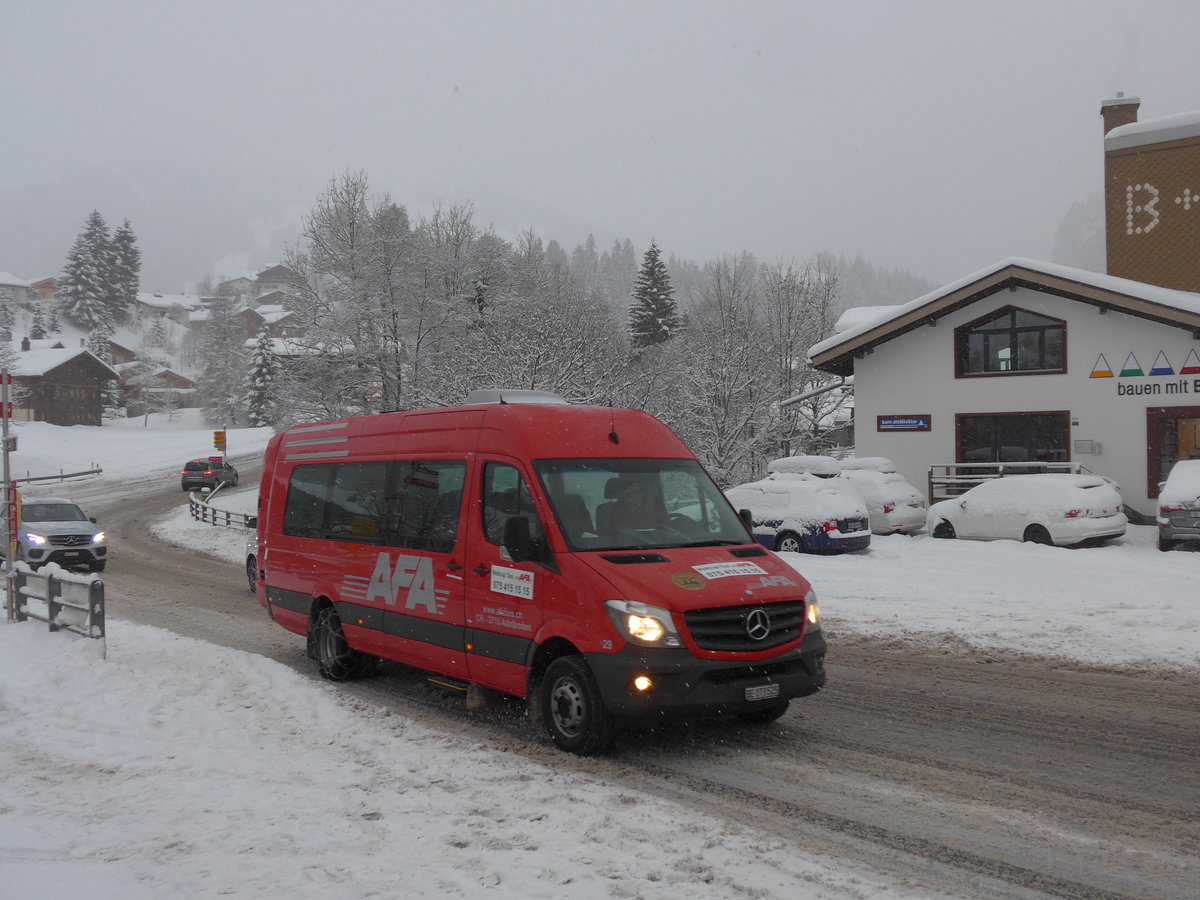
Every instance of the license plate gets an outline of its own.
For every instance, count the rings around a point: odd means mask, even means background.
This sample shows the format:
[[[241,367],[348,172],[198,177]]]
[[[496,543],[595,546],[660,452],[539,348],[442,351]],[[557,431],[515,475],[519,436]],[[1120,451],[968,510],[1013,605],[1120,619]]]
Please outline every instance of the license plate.
[[[81,555],[81,551],[65,551],[63,554],[64,557],[71,558],[79,557]]]
[[[780,692],[780,685],[776,683],[750,687],[745,688],[745,699],[749,701],[773,698],[779,696]]]

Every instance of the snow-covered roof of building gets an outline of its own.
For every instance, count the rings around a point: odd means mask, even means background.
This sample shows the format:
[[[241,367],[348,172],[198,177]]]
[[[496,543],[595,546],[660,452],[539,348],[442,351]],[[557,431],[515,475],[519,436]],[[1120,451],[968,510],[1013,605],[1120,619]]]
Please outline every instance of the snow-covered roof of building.
[[[255,312],[268,324],[272,324],[293,314],[293,312],[277,304],[265,304],[255,308]]]
[[[103,366],[111,371],[114,379],[119,377],[117,370],[97,357],[85,348],[32,348],[27,351],[21,350],[19,341],[14,346],[14,359],[11,374],[18,377],[35,377],[43,375],[82,355],[88,356],[99,365]]]
[[[1104,274],[1020,257],[1011,257],[906,303],[891,307],[875,307],[877,315],[865,317],[852,326],[812,346],[809,351],[809,359],[815,367],[838,374],[849,374],[852,370],[852,355],[934,320],[973,301],[1010,285],[1052,290],[1090,304],[1194,330],[1200,330],[1200,294],[1170,289]]]
[[[267,279],[266,280],[291,277],[295,275],[294,270],[287,266],[282,264],[275,264],[256,273],[256,278],[260,280]]]
[[[195,309],[201,306],[201,299],[198,295],[176,294],[166,294],[154,292],[138,292],[136,296],[139,303],[145,306],[156,308],[169,309],[179,306],[188,309]]]
[[[27,280],[19,278],[11,273],[0,271],[0,285],[7,285],[27,288],[31,286],[31,282]]]
[[[1200,137],[1200,110],[1198,110],[1131,123],[1114,128],[1105,136],[1104,145],[1106,151],[1111,151],[1188,138]]]
[[[877,319],[895,309],[895,306],[867,306],[852,308],[845,310],[834,325],[834,332],[839,333],[850,330],[870,321]]]

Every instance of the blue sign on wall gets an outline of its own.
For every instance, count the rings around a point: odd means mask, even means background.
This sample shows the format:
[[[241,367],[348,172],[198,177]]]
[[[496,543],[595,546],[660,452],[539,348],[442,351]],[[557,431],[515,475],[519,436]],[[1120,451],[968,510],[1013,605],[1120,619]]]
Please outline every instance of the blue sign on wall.
[[[877,416],[877,431],[884,432],[906,431],[911,432],[926,432],[931,431],[931,414],[913,414],[907,415]]]

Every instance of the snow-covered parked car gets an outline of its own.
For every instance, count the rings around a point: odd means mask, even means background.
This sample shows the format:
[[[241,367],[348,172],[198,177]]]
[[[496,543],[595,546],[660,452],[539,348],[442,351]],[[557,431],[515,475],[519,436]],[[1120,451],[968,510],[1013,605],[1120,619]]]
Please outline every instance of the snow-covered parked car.
[[[751,510],[752,529],[757,542],[775,551],[820,553],[837,553],[867,549],[871,536],[866,506],[857,497],[824,481],[809,477],[770,478],[737,486],[725,492],[734,508]]]
[[[864,469],[842,470],[834,481],[838,487],[854,494],[862,500],[868,509],[871,531],[876,534],[912,534],[924,529],[926,522],[927,505],[924,495],[902,476],[895,472],[889,473]]]
[[[1157,512],[1158,548],[1163,551],[1173,550],[1182,542],[1200,542],[1200,459],[1176,461],[1169,473],[1167,479],[1160,487]]]
[[[1125,534],[1127,523],[1120,494],[1109,482],[1099,476],[1078,474],[1023,474],[998,478],[979,484],[959,496],[932,504],[927,512],[927,526],[932,537],[980,540],[1009,539],[1064,546],[1101,542]]]
[[[911,534],[925,528],[927,505],[923,494],[897,472],[891,460],[881,457],[852,458],[840,461],[832,457],[819,455],[802,455],[776,459],[768,464],[768,471],[773,479],[818,478],[836,482],[836,487],[853,494],[863,502],[869,513],[870,529],[873,533],[883,535],[896,533]]]

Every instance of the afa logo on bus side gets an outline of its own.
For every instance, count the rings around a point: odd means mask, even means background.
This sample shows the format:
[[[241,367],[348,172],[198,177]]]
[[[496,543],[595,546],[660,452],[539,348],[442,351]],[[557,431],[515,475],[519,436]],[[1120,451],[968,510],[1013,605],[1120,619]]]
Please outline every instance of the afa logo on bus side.
[[[427,557],[397,555],[393,568],[387,552],[380,552],[366,592],[367,601],[379,599],[388,605],[396,605],[400,600],[400,591],[407,589],[404,605],[408,610],[422,607],[432,614],[443,615],[446,599],[437,597],[432,560]]]

